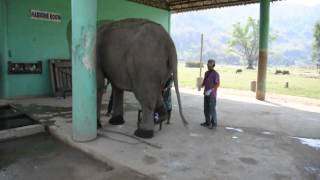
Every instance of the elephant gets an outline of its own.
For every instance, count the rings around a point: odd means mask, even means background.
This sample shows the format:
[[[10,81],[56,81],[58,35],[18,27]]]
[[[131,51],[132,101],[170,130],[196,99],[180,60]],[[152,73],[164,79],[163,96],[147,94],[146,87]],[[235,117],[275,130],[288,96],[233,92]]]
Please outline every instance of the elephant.
[[[161,93],[169,77],[173,74],[174,84],[177,96],[180,116],[185,126],[188,124],[182,112],[180,96],[178,85],[177,70],[177,56],[175,46],[170,36],[161,25],[144,19],[123,19],[125,20],[115,21],[103,20],[97,21],[98,33],[97,31],[96,56],[97,101],[97,126],[101,129],[100,115],[102,95],[103,95],[104,79],[106,78],[110,80],[113,88],[114,96],[113,105],[114,111],[113,115],[108,122],[113,125],[119,125],[124,123],[123,114],[123,91],[132,91],[142,107],[142,119],[137,129],[134,134],[139,137],[146,138],[153,138],[154,119],[153,114],[155,108],[157,112],[165,112],[163,105],[163,99]],[[66,34],[70,53],[71,55],[71,21],[68,22]]]
[[[114,111],[109,123],[113,125],[119,125],[124,123],[123,114],[123,97],[124,91],[132,91],[140,104],[142,109],[142,119],[138,128],[134,133],[137,136],[143,138],[152,138],[154,135],[154,110],[164,108],[162,95],[161,93],[168,78],[172,73],[179,107],[180,116],[185,126],[188,124],[182,112],[181,100],[178,86],[177,65],[177,55],[175,46],[169,34],[161,25],[151,21],[143,19],[123,19],[125,20],[116,21],[102,25],[98,30],[97,34],[96,51],[96,67],[97,89],[97,104],[98,118],[97,120],[98,126],[101,126],[99,114],[100,116],[101,101],[103,92],[104,80],[106,78],[111,81],[113,89],[113,105]]]
[[[113,103],[114,111],[109,123],[113,125],[119,125],[124,123],[123,114],[123,91],[132,91],[142,107],[142,118],[137,130],[133,133],[137,136],[143,138],[152,138],[154,134],[154,119],[153,114],[155,109],[161,109],[164,113],[163,99],[161,93],[170,75],[173,74],[174,84],[176,91],[178,101],[180,116],[185,126],[188,124],[185,118],[182,111],[180,95],[178,86],[177,63],[177,55],[175,46],[170,36],[164,28],[160,25],[151,21],[142,19],[126,19],[103,25],[99,28],[97,33],[96,52],[97,103],[97,110],[99,116],[103,91],[104,79],[110,80],[113,88]],[[102,126],[99,117],[97,121],[98,126]]]

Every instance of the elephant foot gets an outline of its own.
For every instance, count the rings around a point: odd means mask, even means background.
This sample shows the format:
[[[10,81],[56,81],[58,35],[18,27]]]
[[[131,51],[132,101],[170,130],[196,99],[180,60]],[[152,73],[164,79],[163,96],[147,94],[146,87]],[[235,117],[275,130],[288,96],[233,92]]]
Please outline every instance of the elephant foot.
[[[97,119],[97,129],[101,129],[102,127],[102,125],[99,119]]]
[[[110,124],[113,125],[120,125],[125,123],[125,122],[122,116],[119,115],[119,116],[112,117],[109,121]]]
[[[149,139],[153,137],[154,133],[154,132],[153,130],[149,130],[137,129],[134,134],[136,136],[142,138]]]

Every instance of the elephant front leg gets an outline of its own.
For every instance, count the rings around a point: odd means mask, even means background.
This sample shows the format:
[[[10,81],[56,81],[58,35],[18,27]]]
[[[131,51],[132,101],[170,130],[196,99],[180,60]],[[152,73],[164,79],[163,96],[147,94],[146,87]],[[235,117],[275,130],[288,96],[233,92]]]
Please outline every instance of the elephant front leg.
[[[144,138],[152,138],[154,134],[154,129],[153,131],[154,125],[154,121],[153,108],[151,107],[146,106],[142,106],[142,118],[139,125],[137,130],[136,130],[134,134],[139,137]]]
[[[121,90],[113,86],[113,90],[112,88],[113,94],[113,112],[112,117],[109,121],[110,124],[115,125],[119,125],[124,124],[123,113],[124,113],[123,106],[123,90]]]

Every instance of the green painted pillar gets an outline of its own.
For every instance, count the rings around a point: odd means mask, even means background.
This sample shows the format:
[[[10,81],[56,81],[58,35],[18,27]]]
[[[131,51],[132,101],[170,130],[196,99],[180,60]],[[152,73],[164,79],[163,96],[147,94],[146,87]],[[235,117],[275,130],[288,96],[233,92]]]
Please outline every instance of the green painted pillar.
[[[259,100],[265,100],[266,84],[267,63],[268,57],[268,49],[269,29],[269,20],[270,4],[270,0],[260,0],[260,26],[259,47],[259,59],[258,66],[257,85],[256,98]]]
[[[80,142],[89,141],[95,139],[97,135],[97,118],[96,95],[97,97],[96,88],[96,66],[95,53],[96,31],[97,7],[97,0],[72,0],[71,4],[72,10],[72,86],[72,121],[73,139]]]
[[[8,96],[8,84],[7,75],[8,77],[7,70],[8,55],[7,38],[7,33],[8,35],[7,28],[7,1],[5,0],[0,0],[0,98],[7,98]]]
[[[168,18],[168,32],[171,36],[171,31],[172,33],[171,28],[171,15],[172,17],[171,12],[167,12],[169,13]]]

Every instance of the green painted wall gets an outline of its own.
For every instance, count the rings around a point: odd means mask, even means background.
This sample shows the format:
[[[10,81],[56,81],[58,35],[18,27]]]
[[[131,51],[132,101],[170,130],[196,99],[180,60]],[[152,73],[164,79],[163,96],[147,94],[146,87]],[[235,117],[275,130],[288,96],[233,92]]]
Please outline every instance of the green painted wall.
[[[71,1],[61,0],[7,0],[7,9],[4,5],[4,0],[0,0],[0,8],[6,8],[8,15],[7,20],[8,33],[5,37],[6,31],[0,28],[0,39],[6,37],[8,40],[7,44],[9,53],[8,61],[19,62],[32,62],[43,61],[43,73],[40,75],[8,75],[2,69],[1,73],[7,81],[1,81],[0,86],[3,90],[0,90],[0,97],[10,97],[33,96],[52,95],[48,65],[48,59],[69,59],[68,46],[66,36],[66,31],[67,25],[70,20],[71,10]],[[162,24],[168,31],[170,26],[170,12],[122,0],[98,0],[98,20],[117,20],[130,17],[139,18],[146,18]],[[61,23],[37,20],[32,20],[30,12],[31,9],[60,13],[62,17]],[[2,55],[6,45],[0,42],[0,52]],[[0,23],[7,23],[3,19],[3,11],[0,11]],[[7,61],[3,61],[1,55],[1,67],[7,67]]]
[[[169,22],[170,13],[167,11],[135,3],[124,0],[98,0],[98,20],[105,19],[117,20],[126,18],[130,17],[135,18],[143,18],[151,20],[156,22],[162,24],[165,29],[169,31],[169,27],[170,21]]]
[[[8,60],[14,62],[36,62],[40,60],[43,61],[43,70],[42,74],[38,74],[8,75],[8,84],[6,84],[8,91],[7,97],[26,96],[32,96],[51,95],[51,90],[48,63],[48,59],[57,58],[68,58],[67,42],[65,37],[65,29],[67,21],[70,16],[70,3],[64,0],[47,1],[39,0],[9,0],[7,8],[8,16],[8,56],[9,56]],[[60,13],[64,16],[61,23],[37,20],[32,20],[30,12],[31,9]]]
[[[6,71],[5,66],[7,59],[7,50],[6,45],[7,47],[6,34],[7,25],[6,20],[7,20],[6,13],[6,5],[4,0],[0,0],[0,97],[4,97],[6,93],[5,86],[6,82],[5,69]]]

